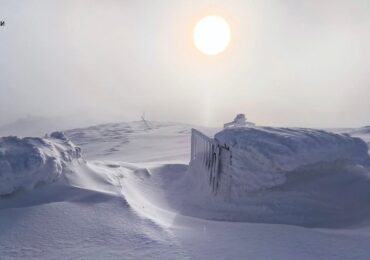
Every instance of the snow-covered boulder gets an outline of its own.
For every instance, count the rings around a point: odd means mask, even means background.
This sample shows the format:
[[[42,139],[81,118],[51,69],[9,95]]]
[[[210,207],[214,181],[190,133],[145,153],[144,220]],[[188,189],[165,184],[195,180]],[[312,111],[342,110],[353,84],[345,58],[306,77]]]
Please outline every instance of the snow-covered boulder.
[[[46,184],[56,181],[61,175],[65,169],[66,165],[73,160],[81,157],[81,150],[68,140],[62,132],[53,132],[50,137],[40,138],[33,138],[29,137],[23,138],[12,136],[0,138],[0,196],[10,194],[20,189],[31,189],[38,185]]]
[[[339,162],[349,162],[355,164],[369,165],[370,160],[367,146],[363,140],[345,135],[326,132],[321,130],[297,128],[247,127],[249,128],[227,128],[215,135],[215,139],[221,144],[230,147],[232,156],[231,160],[232,192],[242,194],[246,191],[253,191],[267,189],[282,184],[286,181],[286,174],[302,167],[323,163]]]

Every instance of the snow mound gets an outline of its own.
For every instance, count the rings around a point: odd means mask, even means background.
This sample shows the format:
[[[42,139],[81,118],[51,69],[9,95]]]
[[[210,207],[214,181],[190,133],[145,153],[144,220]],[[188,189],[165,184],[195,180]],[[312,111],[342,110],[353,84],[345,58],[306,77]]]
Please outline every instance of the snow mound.
[[[29,137],[23,138],[12,136],[0,138],[0,195],[8,195],[20,189],[31,189],[37,186],[53,182],[57,180],[62,174],[65,169],[67,164],[73,160],[81,157],[81,149],[68,140],[62,132],[54,132],[49,137],[41,138],[33,138]]]
[[[233,128],[225,129],[214,136],[220,144],[226,144],[231,150],[232,155],[231,162],[231,168],[233,181],[235,185],[241,187],[234,189],[242,189],[242,193],[246,191],[253,191],[270,188],[282,184],[286,181],[286,174],[299,168],[320,163],[326,163],[342,161],[354,164],[368,165],[370,160],[366,143],[359,138],[350,137],[349,135],[337,134],[315,129],[291,128],[252,127],[250,128]]]

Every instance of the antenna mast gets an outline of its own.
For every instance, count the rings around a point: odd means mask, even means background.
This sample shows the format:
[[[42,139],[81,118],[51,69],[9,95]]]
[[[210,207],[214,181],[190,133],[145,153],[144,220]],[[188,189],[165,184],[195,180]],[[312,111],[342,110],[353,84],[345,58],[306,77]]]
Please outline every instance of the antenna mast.
[[[141,116],[142,121],[146,128],[146,130],[151,129],[151,127],[149,123],[145,118],[145,112],[143,112],[143,114]]]

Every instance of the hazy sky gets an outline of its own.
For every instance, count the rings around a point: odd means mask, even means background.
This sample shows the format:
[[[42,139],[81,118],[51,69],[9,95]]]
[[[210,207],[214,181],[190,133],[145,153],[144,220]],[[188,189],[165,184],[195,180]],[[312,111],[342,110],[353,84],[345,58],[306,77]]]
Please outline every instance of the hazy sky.
[[[0,0],[0,19],[5,21],[6,25],[0,28],[0,125],[28,115],[43,116],[53,116],[68,115],[127,120],[137,119],[144,110],[150,119],[157,120],[186,122],[205,125],[220,125],[232,119],[236,113],[244,112],[253,122],[265,125],[322,127],[370,125],[370,0],[307,1],[293,0],[250,1],[244,0],[211,1],[169,0],[165,1],[81,0]],[[210,57],[199,53],[193,45],[192,31],[197,21],[208,14],[217,14],[222,16],[230,23],[232,36],[230,48],[218,56]]]

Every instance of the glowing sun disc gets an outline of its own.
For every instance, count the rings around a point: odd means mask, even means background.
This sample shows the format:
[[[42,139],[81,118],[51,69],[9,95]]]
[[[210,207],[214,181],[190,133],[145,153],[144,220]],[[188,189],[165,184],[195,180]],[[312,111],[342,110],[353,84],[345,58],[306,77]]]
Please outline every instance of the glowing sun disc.
[[[203,53],[207,55],[216,55],[224,51],[228,46],[230,42],[231,35],[230,30],[230,26],[223,17],[217,16],[211,15],[213,16],[207,16],[200,20],[197,24],[194,29],[193,36],[194,43],[198,50]]]

